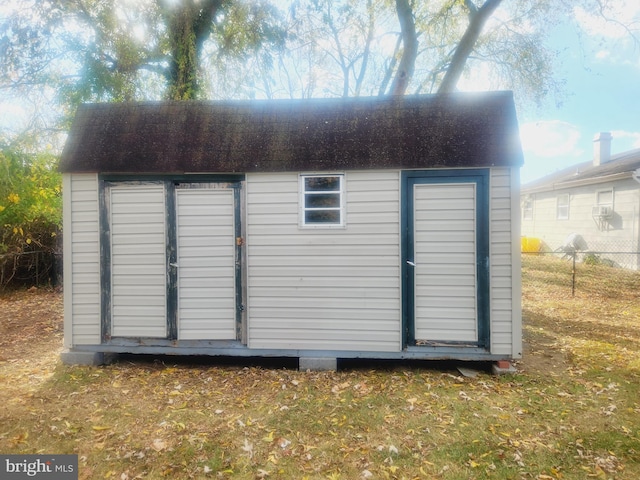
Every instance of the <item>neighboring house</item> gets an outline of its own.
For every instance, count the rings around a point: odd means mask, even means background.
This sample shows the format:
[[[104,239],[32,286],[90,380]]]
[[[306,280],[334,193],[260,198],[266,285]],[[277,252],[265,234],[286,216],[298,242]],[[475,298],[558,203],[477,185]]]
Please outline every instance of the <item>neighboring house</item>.
[[[335,368],[337,358],[505,360],[521,357],[520,257],[519,250],[519,171],[522,161],[514,103],[510,91],[483,94],[242,102],[176,102],[86,105],[79,108],[60,162],[64,191],[65,362],[98,362],[108,352],[300,357],[300,366]]]
[[[594,141],[594,155],[592,161],[575,165],[523,186],[521,192],[522,236],[541,239],[544,245],[552,250],[560,248],[571,234],[578,234],[585,240],[587,252],[603,252],[597,257],[627,268],[639,269],[640,259],[636,252],[640,250],[640,170],[640,148],[611,156],[610,150],[612,135],[605,132],[597,135]]]

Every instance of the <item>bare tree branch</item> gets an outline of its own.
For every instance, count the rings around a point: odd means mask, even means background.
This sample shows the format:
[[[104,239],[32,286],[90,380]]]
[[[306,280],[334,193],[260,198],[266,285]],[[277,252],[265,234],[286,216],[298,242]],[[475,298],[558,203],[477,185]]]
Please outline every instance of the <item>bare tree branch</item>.
[[[368,65],[371,49],[371,44],[374,38],[375,26],[375,19],[373,11],[372,0],[367,0],[368,23],[367,32],[367,36],[362,57],[362,62],[358,73],[356,76],[355,95],[359,96]]]
[[[464,69],[467,59],[473,50],[485,24],[500,4],[502,0],[486,0],[484,4],[479,8],[470,0],[465,0],[465,4],[469,10],[469,24],[454,52],[445,75],[438,89],[438,93],[446,93],[454,91]]]
[[[399,63],[390,91],[390,95],[402,95],[404,94],[413,75],[415,67],[415,63],[418,51],[418,43],[415,26],[415,22],[413,10],[408,0],[396,0],[396,9],[401,29],[403,48],[402,56]]]

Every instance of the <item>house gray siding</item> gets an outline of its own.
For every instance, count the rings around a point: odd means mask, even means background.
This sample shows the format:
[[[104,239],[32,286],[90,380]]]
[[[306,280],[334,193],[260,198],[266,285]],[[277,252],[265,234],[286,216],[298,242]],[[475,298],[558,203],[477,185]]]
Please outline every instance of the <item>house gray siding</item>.
[[[519,172],[515,169],[498,168],[491,171],[490,210],[490,271],[491,297],[490,302],[491,334],[491,352],[497,354],[506,354],[518,359],[522,355],[520,300],[520,263],[518,230],[519,218],[518,200]]]
[[[402,338],[400,262],[400,171],[351,171],[345,173],[346,199],[345,206],[346,224],[345,228],[307,229],[299,227],[299,173],[249,174],[246,180],[246,199],[248,347],[256,349],[293,349],[397,352],[402,350]],[[65,174],[65,229],[73,234],[66,236],[65,274],[71,287],[65,290],[66,316],[65,345],[100,345],[101,337],[98,178],[91,174]],[[492,169],[490,188],[490,269],[491,353],[518,357],[520,351],[516,333],[520,327],[517,307],[512,300],[514,293],[518,294],[518,275],[512,264],[512,184],[514,176],[509,168]],[[138,317],[135,323],[114,321],[115,335],[148,336],[145,332],[151,327],[151,336],[164,335],[164,327],[154,320],[153,326],[145,325],[143,317]],[[136,285],[124,285],[115,271],[114,296],[136,294]],[[126,243],[115,249],[116,256],[130,253]],[[114,235],[136,233],[128,228],[122,229],[116,225]],[[116,194],[132,195],[136,193],[126,188]],[[149,231],[140,222],[135,228]],[[158,195],[154,204],[164,205]],[[158,263],[164,270],[164,259]],[[130,216],[136,212],[128,207]],[[158,211],[160,220],[165,212]]]
[[[96,345],[101,343],[100,266],[99,217],[98,184],[98,176],[94,174],[65,174],[63,178],[64,204],[64,270],[65,284],[64,295],[65,317],[65,347],[77,345]]]
[[[616,181],[597,183],[522,194],[522,202],[528,196],[533,202],[533,219],[522,219],[522,236],[541,238],[546,246],[552,250],[562,245],[569,235],[575,233],[580,234],[585,240],[590,251],[599,251],[638,252],[639,248],[640,230],[640,185],[630,177]],[[600,223],[592,216],[592,209],[596,204],[596,192],[613,188],[613,213],[611,218]],[[558,196],[569,194],[569,218],[561,220],[556,218],[556,209]],[[639,269],[638,256],[629,255],[621,256],[612,255],[612,260],[627,268]]]
[[[399,171],[350,171],[345,174],[346,208],[346,226],[342,228],[319,228],[307,229],[299,227],[299,175],[295,173],[247,175],[247,217],[248,323],[250,348],[319,349],[375,351],[399,351],[401,347],[400,238],[399,225]]]

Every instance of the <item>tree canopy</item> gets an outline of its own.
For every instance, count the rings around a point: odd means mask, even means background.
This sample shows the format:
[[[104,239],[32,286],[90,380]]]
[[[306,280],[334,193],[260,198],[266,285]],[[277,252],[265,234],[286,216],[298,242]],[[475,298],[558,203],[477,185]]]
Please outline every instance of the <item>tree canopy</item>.
[[[519,101],[539,102],[559,91],[561,81],[554,76],[554,54],[544,41],[551,28],[562,19],[570,18],[577,7],[598,13],[603,20],[632,36],[637,35],[637,26],[618,21],[611,7],[613,0],[324,0],[12,0],[0,6],[0,173],[0,255],[21,254],[35,250],[54,252],[57,247],[57,231],[61,228],[60,177],[56,172],[55,153],[78,103],[168,99],[177,100],[201,99],[337,97],[451,92],[457,89],[513,89]]]
[[[557,90],[560,82],[553,75],[554,52],[545,47],[544,37],[557,20],[569,17],[576,3],[565,0],[231,0],[14,0],[0,11],[0,99],[20,98],[23,106],[30,103],[37,114],[40,107],[46,114],[35,115],[35,129],[58,124],[82,102],[210,98],[262,98],[385,95],[448,92],[458,89],[514,89],[520,98],[538,102]],[[580,5],[606,14],[609,0],[580,0]]]

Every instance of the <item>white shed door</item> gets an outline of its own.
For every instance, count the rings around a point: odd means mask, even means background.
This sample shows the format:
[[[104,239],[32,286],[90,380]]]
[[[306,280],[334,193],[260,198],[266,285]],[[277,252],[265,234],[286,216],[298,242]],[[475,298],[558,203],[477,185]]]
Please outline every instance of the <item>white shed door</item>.
[[[417,344],[436,342],[476,342],[478,338],[478,325],[476,263],[477,256],[476,239],[476,183],[426,183],[414,185],[414,229],[413,233],[415,273],[414,280],[414,336]]]
[[[232,340],[237,338],[235,279],[235,235],[234,196],[233,189],[195,188],[187,184],[185,188],[177,187],[176,192],[178,293],[178,339],[217,340],[227,339]]]
[[[111,337],[167,337],[166,243],[165,187],[162,183],[154,184],[125,184],[112,186],[109,191],[111,262]]]

